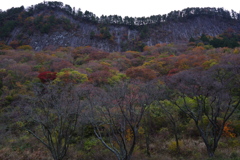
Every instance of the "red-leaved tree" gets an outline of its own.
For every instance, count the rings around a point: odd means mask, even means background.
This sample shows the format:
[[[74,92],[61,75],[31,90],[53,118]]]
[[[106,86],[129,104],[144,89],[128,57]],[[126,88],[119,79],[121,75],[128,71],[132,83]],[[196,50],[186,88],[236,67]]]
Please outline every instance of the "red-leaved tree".
[[[41,81],[43,83],[49,82],[54,80],[55,78],[56,80],[56,72],[44,71],[46,72],[41,72],[38,76],[38,77]]]

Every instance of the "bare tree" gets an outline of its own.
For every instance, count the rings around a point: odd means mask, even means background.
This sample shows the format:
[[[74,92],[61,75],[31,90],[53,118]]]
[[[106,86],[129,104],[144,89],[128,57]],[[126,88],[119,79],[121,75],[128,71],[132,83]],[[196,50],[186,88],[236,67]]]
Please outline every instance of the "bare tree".
[[[215,150],[217,149],[218,143],[222,135],[224,127],[226,123],[240,104],[240,97],[239,92],[234,91],[236,87],[239,88],[239,81],[237,77],[236,70],[238,70],[236,66],[228,65],[221,65],[210,68],[208,71],[194,70],[184,71],[172,76],[167,78],[166,82],[169,88],[173,90],[172,96],[169,100],[181,110],[185,113],[194,121],[199,133],[205,144],[207,149],[208,154],[210,157],[214,156]],[[204,123],[203,119],[208,121]]]
[[[25,127],[29,133],[30,133],[44,145],[51,153],[52,157],[56,160],[61,160],[65,157],[70,144],[76,129],[80,116],[82,108],[81,101],[81,94],[79,90],[73,86],[69,84],[60,85],[54,84],[42,84],[33,86],[33,96],[24,96],[22,103],[22,109],[24,113],[22,118],[25,122]]]
[[[93,125],[95,134],[105,147],[107,147],[110,151],[114,153],[119,160],[130,160],[132,156],[135,146],[137,142],[138,134],[138,130],[140,126],[141,121],[145,111],[146,106],[152,103],[153,99],[145,92],[146,88],[142,83],[121,83],[113,87],[108,86],[106,90],[102,90],[100,94],[96,95],[88,100],[93,112],[91,122]]]

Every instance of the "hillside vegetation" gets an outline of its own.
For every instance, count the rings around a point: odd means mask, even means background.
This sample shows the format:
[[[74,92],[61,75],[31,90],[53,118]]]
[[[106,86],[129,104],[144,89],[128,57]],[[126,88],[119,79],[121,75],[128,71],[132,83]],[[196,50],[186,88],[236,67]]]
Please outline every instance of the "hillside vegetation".
[[[185,44],[157,44],[153,46],[145,46],[142,52],[133,51],[119,52],[107,52],[90,46],[70,47],[61,47],[54,50],[35,51],[29,46],[25,45],[16,47],[1,44],[0,59],[0,103],[1,109],[0,116],[1,128],[0,159],[18,160],[47,159],[82,159],[86,160],[93,159],[147,159],[151,160],[172,159],[238,159],[240,147],[239,139],[240,131],[239,102],[240,48],[236,47],[231,48],[225,47],[215,48],[209,44],[204,44],[206,39],[211,40],[209,36],[203,36]]]

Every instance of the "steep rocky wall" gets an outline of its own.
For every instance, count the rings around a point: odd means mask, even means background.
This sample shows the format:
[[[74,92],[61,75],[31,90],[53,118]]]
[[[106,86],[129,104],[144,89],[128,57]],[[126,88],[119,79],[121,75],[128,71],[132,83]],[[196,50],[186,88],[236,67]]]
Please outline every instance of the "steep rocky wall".
[[[215,36],[221,34],[228,29],[231,28],[238,32],[240,31],[240,23],[236,21],[231,23],[219,20],[207,18],[205,17],[198,17],[191,20],[189,20],[185,22],[175,22],[167,23],[153,29],[152,30],[150,37],[151,37],[151,43],[153,44],[165,42],[176,42],[187,41],[192,37],[198,37],[204,34],[212,36]]]
[[[113,40],[97,38],[90,38],[91,32],[93,32],[97,35],[100,34],[98,27],[96,25],[81,23],[79,23],[78,26],[77,30],[71,31],[70,32],[64,31],[57,31],[49,34],[45,34],[35,33],[31,36],[29,38],[30,42],[29,44],[36,50],[41,50],[47,46],[48,46],[52,45],[57,47],[62,46],[70,46],[74,47],[81,46],[91,46],[108,51],[121,51],[121,44],[123,41],[127,41],[135,38],[138,37],[138,31],[134,30],[131,30],[126,27],[122,26],[122,27],[111,26],[109,27],[109,31],[113,37]]]
[[[158,43],[164,43],[177,42],[188,41],[190,37],[197,37],[204,33],[205,34],[213,36],[219,35],[229,28],[232,28],[236,31],[240,31],[240,26],[239,22],[235,21],[231,23],[227,22],[217,19],[213,19],[205,17],[198,17],[182,22],[168,22],[153,26],[149,26],[147,34],[149,35],[141,40],[140,35],[140,31],[131,29],[126,26],[108,26],[109,31],[112,36],[112,39],[91,38],[91,34],[93,31],[96,35],[100,35],[100,30],[98,25],[90,24],[76,21],[75,19],[70,19],[71,23],[74,23],[77,27],[75,30],[68,31],[61,29],[56,29],[55,31],[48,34],[42,34],[37,31],[31,35],[27,35],[27,33],[21,33],[23,32],[21,28],[16,28],[12,33],[12,37],[8,38],[8,43],[17,38],[20,33],[24,34],[25,39],[23,39],[24,43],[31,45],[34,49],[38,51],[43,49],[48,46],[53,46],[57,47],[64,46],[70,46],[74,47],[83,46],[92,46],[109,52],[120,51],[123,49],[121,44],[131,41],[136,40],[141,41],[147,45],[154,45]]]

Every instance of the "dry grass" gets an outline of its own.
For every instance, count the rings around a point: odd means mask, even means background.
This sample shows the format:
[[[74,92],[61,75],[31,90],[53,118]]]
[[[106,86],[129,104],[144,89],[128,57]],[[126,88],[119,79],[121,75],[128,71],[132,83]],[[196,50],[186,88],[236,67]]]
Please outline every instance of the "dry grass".
[[[189,138],[181,139],[180,144],[180,153],[176,153],[173,148],[175,143],[173,138],[169,138],[165,139],[158,133],[155,137],[151,137],[152,139],[150,146],[151,157],[148,157],[146,154],[145,140],[142,138],[137,145],[131,160],[186,160],[184,159],[193,160],[240,160],[240,137],[232,138],[228,138],[222,137],[216,152],[214,158],[209,158],[206,151],[205,144],[203,143],[201,138],[195,139]],[[40,143],[36,139],[30,135],[22,135],[14,137],[12,136],[1,140],[0,155],[0,160],[52,160],[50,152]],[[93,160],[116,160],[115,155],[107,149],[100,143],[97,143],[86,149],[79,144],[71,145],[65,160]]]

